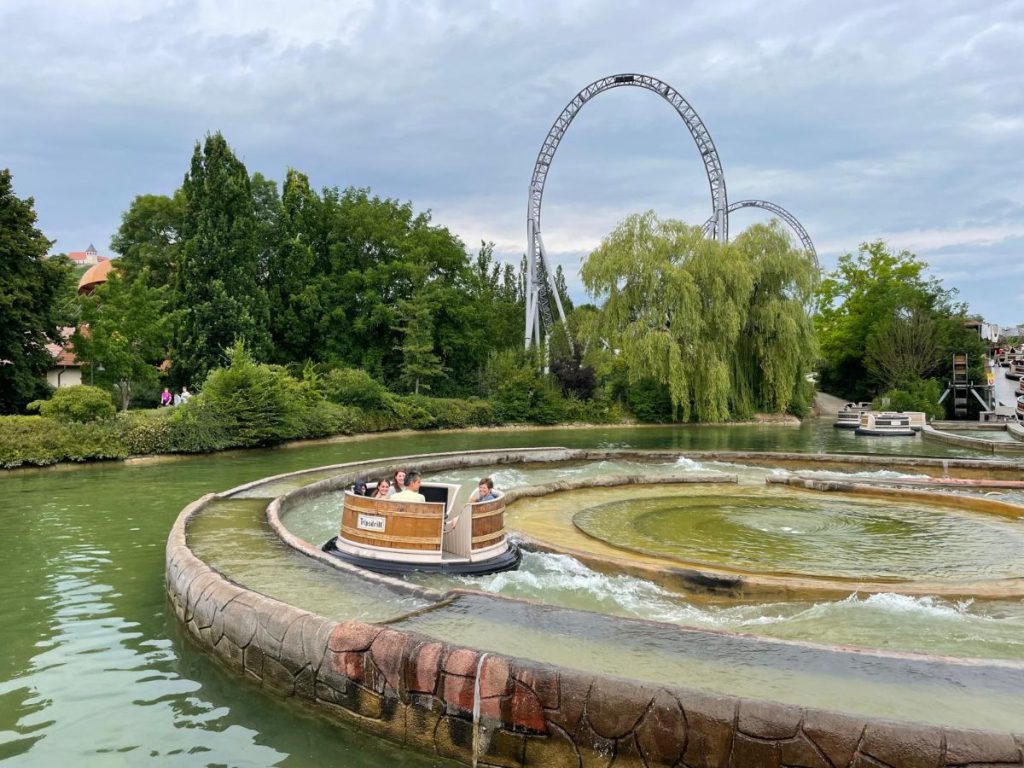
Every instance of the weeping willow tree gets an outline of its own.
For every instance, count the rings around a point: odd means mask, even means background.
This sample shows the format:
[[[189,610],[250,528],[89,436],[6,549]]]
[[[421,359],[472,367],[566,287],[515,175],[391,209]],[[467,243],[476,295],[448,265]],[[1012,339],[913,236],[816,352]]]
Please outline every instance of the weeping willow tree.
[[[604,299],[601,309],[590,317],[589,333],[604,340],[624,361],[632,385],[649,378],[667,387],[677,419],[715,422],[748,416],[757,411],[781,412],[794,407],[804,395],[804,380],[815,353],[813,326],[807,312],[816,282],[813,262],[795,248],[779,224],[753,226],[728,245],[704,238],[700,229],[674,220],[659,220],[653,212],[628,217],[587,257],[581,272],[585,287],[595,299]]]

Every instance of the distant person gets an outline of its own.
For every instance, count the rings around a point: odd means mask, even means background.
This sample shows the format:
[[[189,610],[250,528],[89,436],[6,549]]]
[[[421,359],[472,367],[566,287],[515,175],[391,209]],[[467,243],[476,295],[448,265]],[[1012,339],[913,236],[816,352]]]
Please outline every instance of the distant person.
[[[418,472],[412,471],[405,474],[405,486],[403,490],[397,492],[390,496],[391,500],[396,501],[409,501],[426,502],[425,496],[418,492],[422,481]]]
[[[374,491],[372,494],[372,498],[379,499],[387,499],[391,494],[391,484],[389,478],[381,478],[378,482]]]
[[[160,407],[167,407],[171,406],[172,402],[172,394],[169,389],[170,388],[165,387],[162,392],[160,398]]]
[[[396,469],[393,475],[390,492],[390,495],[393,495],[404,490],[407,476],[406,470],[402,469]]]
[[[177,407],[177,406],[181,405],[182,401],[180,393],[175,393],[173,397],[173,406]]]
[[[367,484],[364,479],[357,479],[352,486],[352,490],[353,494],[360,496],[366,496],[368,491]]]
[[[477,490],[473,493],[470,499],[470,503],[478,503],[496,500],[498,496],[494,491],[494,485],[493,480],[489,477],[485,477],[479,481]]]
[[[187,387],[183,387],[180,396],[182,404],[186,403],[192,398],[192,394]]]

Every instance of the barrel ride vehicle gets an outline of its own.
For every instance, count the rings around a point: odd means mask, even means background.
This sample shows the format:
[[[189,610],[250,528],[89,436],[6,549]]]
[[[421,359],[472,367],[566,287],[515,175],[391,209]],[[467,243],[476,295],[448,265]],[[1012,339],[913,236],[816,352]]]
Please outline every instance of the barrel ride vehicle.
[[[378,573],[395,574],[417,571],[462,575],[480,575],[515,569],[520,565],[521,553],[516,544],[508,540],[504,524],[505,504],[504,493],[489,501],[458,503],[460,485],[423,482],[418,490],[426,498],[424,502],[375,498],[359,495],[349,489],[345,493],[339,534],[322,546],[323,551],[346,562]]]

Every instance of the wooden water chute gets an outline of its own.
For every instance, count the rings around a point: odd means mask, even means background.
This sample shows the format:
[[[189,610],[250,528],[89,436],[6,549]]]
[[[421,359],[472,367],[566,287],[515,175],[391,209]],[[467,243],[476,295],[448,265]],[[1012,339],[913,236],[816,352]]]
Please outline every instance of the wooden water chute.
[[[522,556],[515,544],[508,541],[504,525],[505,501],[503,495],[492,501],[458,504],[460,485],[424,482],[419,489],[427,501],[398,501],[360,496],[350,490],[345,493],[339,535],[323,546],[324,551],[352,564],[377,572],[394,574],[412,571],[440,572],[454,574],[484,574],[517,568]]]

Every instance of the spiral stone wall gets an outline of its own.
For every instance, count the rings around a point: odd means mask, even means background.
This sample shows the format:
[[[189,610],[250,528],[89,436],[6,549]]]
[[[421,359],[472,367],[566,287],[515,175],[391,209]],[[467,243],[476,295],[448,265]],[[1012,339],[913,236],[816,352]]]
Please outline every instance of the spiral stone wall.
[[[235,584],[199,559],[186,544],[187,524],[215,495],[195,501],[180,514],[170,534],[166,552],[166,584],[171,606],[192,640],[230,670],[274,694],[302,701],[322,717],[358,725],[411,748],[470,764],[496,766],[803,766],[807,768],[934,768],[944,766],[1024,766],[1024,736],[896,723],[679,688],[644,685],[609,676],[583,673],[465,647],[413,633],[357,621],[338,622],[286,604]]]

